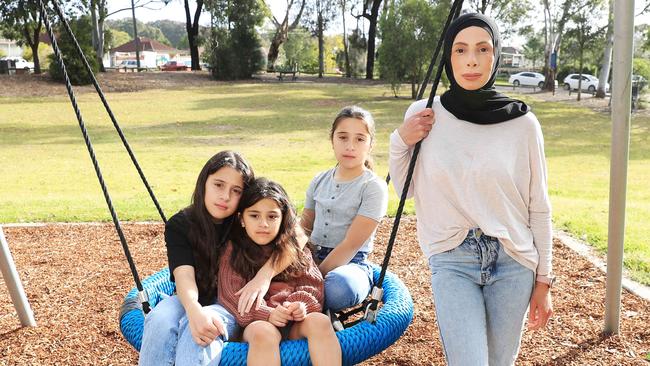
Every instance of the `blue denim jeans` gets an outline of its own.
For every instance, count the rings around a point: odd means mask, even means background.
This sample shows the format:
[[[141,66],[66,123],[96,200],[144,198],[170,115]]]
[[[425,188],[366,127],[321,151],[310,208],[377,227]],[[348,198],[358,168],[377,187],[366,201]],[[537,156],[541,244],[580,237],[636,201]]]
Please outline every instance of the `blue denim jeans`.
[[[138,365],[142,366],[149,365],[155,366],[168,365],[218,365],[219,363],[224,341],[227,341],[227,337],[220,336],[208,346],[204,347],[199,345],[193,340],[185,311],[177,296],[173,295],[164,299],[154,307],[145,319],[141,350]],[[227,330],[228,335],[234,334],[237,326],[235,319],[222,305],[214,304],[206,307],[219,315]]]
[[[534,272],[512,259],[503,249],[498,239],[481,234],[480,229],[472,229],[465,240],[457,247],[449,251],[433,255],[428,259],[432,275],[431,280],[433,295],[440,335],[448,365],[477,366],[488,365],[492,366],[513,365],[518,354],[524,321],[534,283]]]
[[[370,264],[366,261],[368,254],[367,252],[358,252],[349,263],[338,267],[327,273],[324,279],[325,303],[325,308],[336,312],[361,303],[369,294],[373,284],[373,272]],[[316,250],[316,256],[317,262],[322,262],[333,249],[324,247]]]

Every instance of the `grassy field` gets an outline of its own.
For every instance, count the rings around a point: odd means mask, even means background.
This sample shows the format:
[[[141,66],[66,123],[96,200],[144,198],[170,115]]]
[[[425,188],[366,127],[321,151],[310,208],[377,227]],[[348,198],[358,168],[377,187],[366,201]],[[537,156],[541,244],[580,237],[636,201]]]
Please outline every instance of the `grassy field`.
[[[288,83],[284,84],[234,84],[178,91],[166,90],[110,94],[108,98],[167,216],[188,204],[198,171],[210,156],[221,149],[237,149],[250,160],[257,174],[277,180],[286,187],[298,207],[302,207],[305,189],[314,174],[335,165],[328,138],[328,129],[335,114],[344,105],[356,103],[370,110],[377,120],[377,142],[374,151],[378,174],[385,177],[389,134],[400,122],[410,100],[393,98],[389,87]],[[63,96],[42,98],[0,98],[0,223],[46,221],[106,221],[110,218],[69,101]],[[549,184],[556,228],[563,228],[587,240],[601,251],[605,249],[607,238],[610,121],[608,116],[584,108],[527,99],[543,125],[549,169]],[[79,100],[103,172],[120,220],[157,220],[158,216],[97,97],[85,93]],[[650,117],[634,118],[631,136],[626,231],[626,264],[635,278],[650,284],[650,187],[647,183],[650,179]],[[390,212],[394,214],[398,198],[392,193]],[[407,206],[407,212],[413,212],[411,201]]]

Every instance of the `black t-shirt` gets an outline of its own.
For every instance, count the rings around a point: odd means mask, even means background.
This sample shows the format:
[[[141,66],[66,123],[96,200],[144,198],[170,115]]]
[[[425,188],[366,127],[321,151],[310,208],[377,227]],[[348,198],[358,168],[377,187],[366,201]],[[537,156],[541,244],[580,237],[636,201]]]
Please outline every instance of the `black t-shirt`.
[[[190,223],[186,213],[182,209],[167,221],[165,228],[165,239],[167,251],[168,263],[170,274],[170,281],[175,282],[173,270],[182,265],[189,265],[196,268],[192,246],[189,239],[189,233]],[[222,224],[214,224],[219,237],[222,235]],[[199,302],[205,305],[210,303],[209,299],[204,299],[199,293]]]

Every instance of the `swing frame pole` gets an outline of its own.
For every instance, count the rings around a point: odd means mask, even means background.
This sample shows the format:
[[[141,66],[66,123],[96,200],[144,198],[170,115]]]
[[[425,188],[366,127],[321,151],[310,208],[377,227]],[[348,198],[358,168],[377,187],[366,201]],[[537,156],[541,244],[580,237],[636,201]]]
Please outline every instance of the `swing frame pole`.
[[[36,327],[36,322],[33,313],[21,282],[6,239],[2,228],[0,225],[0,270],[5,281],[11,298],[20,320],[22,326]]]
[[[629,156],[630,125],[631,115],[631,85],[634,21],[634,0],[631,1],[616,1],[614,7],[614,46],[612,100],[612,127],[610,179],[607,266],[605,309],[605,321],[604,332],[608,334],[619,334],[620,319],[625,226],[627,171]]]

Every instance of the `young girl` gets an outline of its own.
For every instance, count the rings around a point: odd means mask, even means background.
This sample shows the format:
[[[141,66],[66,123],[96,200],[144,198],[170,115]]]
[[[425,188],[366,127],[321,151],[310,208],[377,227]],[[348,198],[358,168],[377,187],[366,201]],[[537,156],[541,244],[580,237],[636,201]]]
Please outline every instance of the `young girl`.
[[[296,212],[283,188],[274,182],[261,178],[251,184],[242,197],[239,207],[239,223],[233,226],[231,240],[221,258],[219,269],[218,295],[220,304],[235,314],[238,325],[244,327],[243,339],[250,344],[247,359],[247,365],[281,365],[279,345],[282,338],[296,339],[307,338],[310,356],[313,365],[340,365],[342,361],[340,346],[328,317],[320,312],[322,308],[323,290],[322,277],[307,248],[302,249],[296,238]],[[276,264],[283,259],[290,259],[291,265],[274,279],[265,298],[265,302],[257,309],[243,315],[236,312],[238,301],[238,291],[261,267],[266,260]]]
[[[253,179],[253,173],[247,162],[237,152],[223,151],[210,158],[204,166],[197,179],[191,205],[171,217],[165,226],[165,234],[171,281],[176,283],[176,294],[163,300],[146,316],[139,361],[139,365],[192,365],[213,363],[218,364],[223,343],[232,332],[236,324],[232,315],[216,302],[216,291],[219,256],[231,225],[241,195]],[[251,297],[265,293],[271,278],[285,268],[286,264],[276,262],[278,270],[268,263],[259,271]]]
[[[319,268],[324,277],[325,299],[326,308],[335,312],[361,303],[369,293],[372,286],[372,271],[366,260],[373,247],[373,242],[377,226],[387,210],[387,187],[384,181],[373,172],[370,158],[375,132],[375,127],[373,119],[369,112],[356,106],[342,108],[331,126],[330,138],[336,159],[339,163],[333,168],[319,174],[313,179],[307,191],[305,205],[301,220],[301,224],[317,248],[315,255],[320,262]]]

